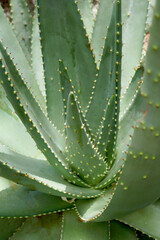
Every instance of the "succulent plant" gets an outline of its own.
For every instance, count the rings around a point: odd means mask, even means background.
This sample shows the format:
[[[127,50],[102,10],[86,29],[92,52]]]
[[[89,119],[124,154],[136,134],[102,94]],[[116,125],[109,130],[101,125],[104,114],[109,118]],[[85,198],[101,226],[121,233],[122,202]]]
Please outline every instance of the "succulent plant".
[[[136,0],[101,0],[95,22],[92,16],[91,4],[89,0],[37,0],[33,15],[29,12],[26,0],[11,0],[11,21],[7,19],[1,7],[0,10],[0,168],[0,240],[23,240],[41,239],[68,240],[135,240],[160,239],[160,130],[160,28],[160,1]]]

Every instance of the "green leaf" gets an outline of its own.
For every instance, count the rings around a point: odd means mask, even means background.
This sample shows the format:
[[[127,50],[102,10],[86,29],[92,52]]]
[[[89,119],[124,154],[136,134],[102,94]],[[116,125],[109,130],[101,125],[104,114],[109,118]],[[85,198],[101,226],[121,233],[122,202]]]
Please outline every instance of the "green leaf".
[[[70,204],[64,201],[60,198],[55,196],[46,194],[36,191],[34,191],[16,184],[7,180],[3,178],[0,178],[0,218],[5,217],[23,217],[39,215],[51,213],[68,209],[72,207],[72,204]]]
[[[95,142],[95,144],[98,149],[102,155],[103,155],[105,159],[106,157],[107,146],[111,129],[112,121],[112,117],[114,116],[115,106],[115,96],[112,96],[105,110],[104,118],[101,124],[101,126],[99,132],[96,137]],[[107,162],[108,164],[108,161]]]
[[[62,218],[61,214],[50,214],[52,215],[48,215],[40,217],[28,218],[23,225],[10,239],[11,240],[29,240],[27,239],[33,240],[37,240],[41,239],[46,240],[50,240],[54,239],[55,240],[59,240],[61,235],[61,230]]]
[[[110,239],[113,240],[138,240],[136,236],[135,230],[129,227],[128,226],[117,221],[111,221],[110,224]]]
[[[28,156],[38,158],[36,157],[44,158],[44,156],[36,147],[34,142],[28,133],[27,133],[25,128],[16,115],[12,106],[8,100],[6,96],[5,92],[1,84],[0,85],[0,140],[1,144],[2,144],[9,147],[9,148],[14,150],[20,153]],[[4,80],[2,75],[3,75],[1,70],[0,73],[0,80]],[[21,144],[22,142],[23,140],[23,144]],[[14,142],[13,140],[14,137]]]
[[[118,118],[120,88],[121,76],[121,52],[122,42],[121,37],[122,39],[121,28],[121,1],[118,5],[117,0],[114,4],[111,22],[108,30],[108,34],[105,43],[102,59],[99,70],[97,80],[93,94],[86,117],[92,131],[93,135],[96,135],[99,129],[104,116],[104,112],[106,108],[107,104],[112,96],[115,95],[115,118]],[[116,123],[113,121],[115,126]]]
[[[39,103],[45,112],[45,104],[44,99],[41,93],[37,83],[35,79],[35,77],[29,64],[18,41],[12,29],[12,27],[5,15],[1,6],[0,7],[0,40],[3,41],[3,44],[6,49],[8,53],[11,53],[14,63],[15,64],[17,64],[17,67],[20,74],[23,74],[24,81],[26,82],[28,87],[31,87],[32,91],[33,91],[34,95]]]
[[[15,89],[15,93],[20,99],[21,103],[31,119],[44,138],[48,141],[49,146],[58,154],[60,153],[60,149],[62,152],[64,149],[64,138],[50,122],[43,112],[28,88],[27,87],[23,81],[16,68],[9,56],[6,52],[1,42],[0,44],[0,50],[6,63],[7,63],[8,68],[12,77],[12,84],[14,84]],[[4,85],[6,86],[6,82],[9,79],[5,79],[6,78],[4,75]]]
[[[84,25],[86,29],[87,35],[88,33],[89,40],[91,40],[92,33],[93,31],[94,21],[92,11],[91,1],[89,0],[79,0],[77,1],[78,3],[78,8],[80,11],[84,24]]]
[[[8,240],[10,236],[11,237],[14,234],[15,230],[16,232],[18,228],[19,229],[25,220],[26,219],[12,219],[14,218],[9,219],[3,218],[5,219],[0,219],[0,239],[3,240]]]
[[[110,206],[113,211],[112,217],[115,218],[115,215],[127,214],[131,211],[137,210],[144,207],[149,204],[156,200],[159,196],[159,187],[160,177],[159,173],[160,165],[159,158],[160,132],[159,122],[160,114],[159,108],[160,104],[160,96],[159,98],[160,84],[159,77],[158,77],[160,65],[160,58],[159,60],[160,52],[160,36],[158,30],[160,26],[160,4],[158,0],[157,2],[154,14],[154,19],[152,25],[150,41],[146,58],[144,77],[144,82],[142,86],[141,95],[139,98],[140,102],[146,104],[142,108],[143,116],[137,119],[131,141],[126,158],[126,161],[117,189]],[[127,198],[127,202],[123,201]],[[149,191],[144,191],[145,188]]]
[[[72,81],[72,85],[77,96],[83,111],[85,111],[89,101],[91,95],[93,82],[95,80],[97,71],[96,66],[92,53],[90,49],[90,44],[86,35],[82,21],[76,5],[73,0],[54,0],[56,1],[49,0],[45,1],[41,0],[38,0],[39,11],[40,17],[39,17],[42,42],[42,51],[44,59],[45,65],[45,75],[47,98],[47,106],[49,117],[60,130],[64,130],[63,108],[63,104],[60,89],[60,85],[58,69],[58,59],[63,59],[65,67],[68,67],[68,73]]]
[[[137,0],[131,1],[133,0],[129,0],[127,1],[123,1],[122,17],[123,27],[123,46],[122,50],[123,54],[122,61],[123,65],[122,66],[122,96],[131,81],[132,77],[135,73],[135,69],[139,66],[139,61],[141,60],[142,56],[142,52],[144,37],[145,30],[146,26],[146,22],[147,18],[149,1],[145,0],[141,1]]]
[[[43,63],[41,47],[40,38],[40,31],[38,21],[38,14],[37,7],[35,7],[34,12],[33,20],[32,33],[31,50],[31,54],[32,68],[34,72],[36,80],[38,84],[44,98],[46,99],[46,92],[45,87],[44,74]]]
[[[28,3],[24,0],[11,0],[10,4],[11,8],[12,18],[12,22],[14,31],[17,38],[21,47],[22,47],[24,53],[28,61],[29,62],[30,62],[31,54],[30,56],[31,50],[31,37],[32,23],[32,19],[31,12],[30,14],[27,4]]]
[[[76,208],[78,212],[78,214],[83,221],[89,221],[94,220],[99,221],[99,217],[108,206],[112,197],[112,196],[114,192],[114,188],[112,187],[105,190],[103,195],[97,198],[93,199],[76,200],[75,205],[76,203]]]
[[[142,81],[142,79],[144,71],[143,67],[138,67],[136,71],[134,77],[133,76],[132,80],[129,85],[125,93],[121,98],[120,105],[120,118],[123,118],[123,116],[127,111],[132,104],[132,102],[133,102],[137,95],[137,93],[141,85]]]
[[[138,239],[139,240],[155,240],[155,238],[152,238],[146,235],[141,233],[142,232],[136,231],[138,236],[137,235]]]
[[[69,97],[69,95],[72,89],[71,82],[70,78],[69,78],[67,69],[64,65],[63,60],[59,59],[59,72],[60,76],[61,92],[63,100],[64,116],[64,121],[66,125],[67,106],[67,102]],[[66,135],[66,130],[65,133]]]
[[[148,33],[150,29],[152,21],[154,9],[156,1],[157,0],[150,0],[149,3],[149,7],[147,21],[147,27],[146,32]]]
[[[123,42],[123,46],[122,53],[123,51],[122,64],[122,94],[125,92],[130,82],[133,75],[134,75],[135,71],[134,69],[138,66],[142,56],[142,51],[144,36],[146,25],[148,10],[149,1],[147,0],[142,1],[136,0],[132,1],[132,0],[123,1],[122,8],[122,16],[123,30],[122,34]],[[101,0],[100,3],[96,20],[93,31],[91,44],[96,58],[97,65],[99,66],[101,61],[103,50],[104,45],[106,36],[109,35],[108,30],[111,18],[111,14],[113,6],[113,0]]]
[[[138,97],[141,104],[141,107],[137,105],[137,110],[140,111],[139,107],[142,108],[142,112],[136,122],[134,130],[131,137],[130,145],[128,149],[128,153],[125,158],[126,162],[115,193],[111,202],[106,212],[102,217],[101,220],[114,218],[145,207],[159,198],[159,187],[160,177],[159,173],[160,165],[159,157],[160,135],[160,129],[159,125],[160,111],[159,112],[160,102],[159,92],[160,90],[160,75],[159,71],[160,67],[160,36],[158,30],[160,26],[160,2],[157,0],[155,8],[152,26],[150,33],[150,40],[146,57],[144,77],[144,81],[142,85],[141,95]],[[145,192],[144,189],[148,189]],[[110,215],[110,209],[112,213]],[[127,199],[127,202],[124,200]]]
[[[60,196],[72,198],[91,198],[99,196],[103,191],[87,188],[79,187],[70,183],[63,179],[59,172],[45,161],[31,158],[22,155],[14,152],[6,148],[1,146],[0,151],[0,166],[1,164],[0,172],[0,176],[4,177],[19,184],[26,186],[33,190],[37,190],[44,193],[51,194],[56,196]]]
[[[68,162],[70,168],[76,171],[79,176],[88,184],[92,185],[96,185],[105,175],[106,171],[106,165],[103,158],[98,153],[95,148],[92,142],[91,141],[90,137],[87,133],[79,113],[78,106],[75,100],[73,93],[71,92],[69,96],[67,107],[66,129],[67,137],[67,152],[66,154]]]
[[[44,158],[44,156],[37,148],[34,141],[26,131],[25,127],[23,125],[17,118],[15,114],[11,115],[0,109],[0,143],[20,153],[28,156],[37,158],[38,157]],[[23,140],[23,145],[22,143]],[[14,142],[13,140],[14,138]]]
[[[119,219],[121,221],[139,230],[153,238],[160,239],[160,217],[159,219],[160,213],[160,201],[157,201],[157,202],[135,212],[129,214]]]
[[[89,222],[85,223],[79,220],[74,211],[68,211],[64,213],[64,218],[63,222],[62,235],[61,239],[64,240],[68,240],[72,239],[77,240],[105,240],[109,240],[108,223],[106,222],[97,223]],[[75,226],[72,228],[72,232],[71,230],[71,226]]]
[[[113,6],[113,1],[111,0],[101,0],[98,7],[98,10],[95,22],[93,29],[93,32],[91,41],[91,45],[93,49],[93,53],[94,52],[97,65],[98,67],[100,64],[101,58],[103,54],[103,47],[105,43],[105,39],[107,35],[109,25],[110,25],[111,18]]]
[[[55,167],[69,180],[75,184],[82,186],[85,186],[84,182],[77,177],[70,169],[68,169],[64,163],[64,157],[61,151],[55,146],[59,152],[59,159],[55,154],[47,142],[41,134],[40,132],[42,125],[39,123],[40,130],[36,128],[36,127],[28,115],[19,99],[20,99],[17,95],[17,90],[16,92],[14,88],[10,78],[7,78],[7,72],[5,72],[4,68],[1,61],[0,62],[2,70],[1,72],[3,81],[2,82],[3,86],[5,89],[8,98],[12,104],[15,110],[15,111],[27,129],[27,130],[35,141],[37,145],[37,146],[45,156],[50,163]],[[50,129],[52,130],[52,133],[55,129],[52,126],[39,107],[29,91],[26,87],[23,81],[19,75],[14,75],[17,76],[17,82],[23,97],[23,99],[25,99],[22,92],[22,86],[23,86],[26,92],[25,92],[29,98],[30,102],[31,103],[31,102],[35,104],[36,108],[43,119],[47,119],[45,120],[48,121]],[[35,119],[39,122],[40,119],[37,119],[37,116],[34,115],[33,105],[31,104],[30,104],[31,108],[31,112]],[[24,104],[28,111],[28,106],[26,102],[24,102]],[[15,69],[13,65],[11,61],[11,65],[13,68],[14,71]],[[42,132],[47,136],[45,131]],[[52,136],[49,141],[51,142],[52,140]],[[49,134],[51,133],[50,131]]]

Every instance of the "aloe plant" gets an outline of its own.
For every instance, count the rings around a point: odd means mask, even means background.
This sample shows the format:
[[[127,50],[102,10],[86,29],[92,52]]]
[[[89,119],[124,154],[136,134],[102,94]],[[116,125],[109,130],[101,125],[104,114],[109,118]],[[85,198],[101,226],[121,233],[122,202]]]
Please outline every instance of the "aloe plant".
[[[11,0],[11,22],[7,18],[0,7],[0,78],[1,83],[0,94],[0,239],[21,240],[35,239],[73,240],[135,240],[160,239],[160,160],[160,128],[159,124],[160,114],[160,1],[136,0],[101,0],[95,22],[92,16],[91,4],[89,0],[38,0],[35,6],[33,17],[29,11],[25,0]],[[144,44],[149,37],[149,45]]]

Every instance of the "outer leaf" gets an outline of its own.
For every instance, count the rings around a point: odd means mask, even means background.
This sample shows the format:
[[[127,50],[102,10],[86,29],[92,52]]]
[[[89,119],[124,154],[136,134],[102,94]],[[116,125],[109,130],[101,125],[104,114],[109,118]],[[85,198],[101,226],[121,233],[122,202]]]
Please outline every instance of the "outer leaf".
[[[84,24],[84,25],[86,29],[87,35],[88,33],[89,40],[91,40],[92,33],[93,31],[94,21],[92,11],[91,1],[89,0],[78,0],[78,7],[80,11]]]
[[[1,147],[0,156],[0,166],[1,164],[0,172],[0,176],[4,177],[19,184],[21,184],[35,190],[49,194],[66,197],[73,198],[92,198],[100,195],[103,191],[86,188],[79,187],[71,184],[66,181],[61,177],[60,173],[45,161],[26,157],[3,147]]]
[[[18,97],[21,99],[21,103],[22,103],[26,111],[29,115],[30,117],[41,132],[43,136],[49,143],[49,145],[50,145],[52,141],[52,145],[56,145],[52,149],[60,148],[62,151],[64,147],[64,140],[62,136],[51,124],[41,109],[29,90],[23,81],[23,80],[19,74],[18,74],[17,70],[10,57],[6,52],[1,42],[0,44],[0,50],[7,65],[12,78],[13,84],[15,85],[15,89],[17,92]],[[51,134],[51,140],[49,141],[49,137]]]
[[[42,50],[44,58],[45,66],[45,78],[46,82],[47,102],[47,106],[50,120],[52,120],[59,129],[64,129],[63,122],[62,109],[62,100],[60,92],[59,79],[59,75],[57,71],[58,65],[58,59],[64,59],[64,65],[68,67],[68,71],[69,75],[72,80],[72,85],[74,88],[76,95],[78,95],[81,107],[84,112],[88,104],[89,98],[91,95],[91,88],[95,79],[95,75],[97,71],[96,68],[88,40],[89,39],[85,36],[86,32],[83,28],[83,24],[80,19],[80,15],[77,10],[77,7],[73,0],[46,0],[48,1],[39,0],[38,2],[40,18],[40,24],[42,43]]]
[[[51,213],[64,210],[65,209],[70,208],[73,206],[72,205],[62,200],[61,198],[31,190],[27,188],[23,187],[20,186],[14,183],[2,178],[0,178],[0,217],[21,217],[32,216]]]
[[[32,19],[31,12],[30,14],[27,4],[28,3],[24,0],[11,0],[10,6],[11,4],[12,18],[12,22],[15,33],[16,36],[19,42],[28,61],[30,61],[30,60],[31,54],[30,56],[31,48],[31,35],[32,23]]]
[[[150,236],[157,239],[160,239],[160,217],[159,219],[160,213],[160,201],[155,202],[157,203],[152,204],[145,208],[132,213],[121,218],[120,221],[124,222]]]
[[[113,1],[111,0],[101,0],[98,8],[98,12],[96,18],[96,20],[94,25],[92,37],[91,41],[91,45],[93,49],[94,55],[95,53],[95,57],[98,67],[100,64],[101,58],[103,54],[103,47],[105,43],[105,39],[108,31],[109,23],[110,25],[112,11],[113,5]]]
[[[44,158],[43,154],[37,149],[34,142],[28,133],[27,133],[25,128],[16,115],[10,103],[6,97],[4,90],[0,84],[0,142],[5,145],[14,150],[22,154],[24,154],[28,156],[37,158],[38,157]],[[2,80],[2,71],[0,71],[0,80]],[[13,142],[13,138],[14,136],[14,140]],[[21,144],[22,142],[23,140],[23,144]]]
[[[149,32],[152,21],[154,9],[156,1],[157,0],[149,0],[149,7],[147,21],[147,27],[146,32]]]
[[[5,73],[3,68],[1,72],[2,73],[4,82],[3,80],[2,82],[3,86],[5,89],[8,98],[12,104],[16,112],[32,137],[35,141],[37,145],[37,146],[50,162],[64,174],[64,176],[67,176],[67,179],[81,186],[82,186],[86,185],[66,167],[62,161],[63,157],[62,152],[59,151],[60,155],[61,155],[60,159],[57,158],[47,143],[43,138],[39,130],[37,131],[36,127],[32,122],[32,121],[27,114],[27,113],[24,109],[23,105],[20,103],[19,98],[17,95],[17,91],[13,88],[13,84],[10,84],[10,79],[8,78],[7,80],[7,73]],[[33,102],[37,105],[36,101],[34,99],[29,91],[24,84],[20,76],[15,74],[18,78],[17,79],[17,83],[23,86],[27,94],[32,98],[29,99],[34,101]],[[41,115],[48,121],[41,110],[38,105],[38,110]],[[11,66],[13,66],[14,71],[14,67],[11,61]],[[24,103],[27,108],[27,105],[25,101]],[[33,109],[32,103],[31,105],[31,109]],[[38,126],[41,126],[40,122]],[[19,90],[22,91],[22,88]],[[31,113],[34,114],[34,111]],[[41,119],[37,119],[38,121]]]
[[[140,101],[142,100],[140,97],[140,92],[137,92],[135,98],[133,102],[121,120],[119,125],[119,129],[117,138],[116,153],[116,158],[113,165],[111,169],[107,175],[101,183],[97,185],[97,188],[103,188],[107,186],[114,181],[115,182],[117,182],[117,179],[122,171],[122,169],[124,166],[124,161],[126,157],[126,151],[127,153],[129,146],[130,141],[131,143],[131,136],[133,135],[134,129],[133,127],[137,119],[143,119],[144,115],[144,111],[146,110],[146,106],[144,101]]]
[[[0,239],[3,240],[8,240],[8,238],[12,236],[15,231],[17,231],[18,228],[21,227],[21,226],[25,220],[26,219],[0,219]]]
[[[6,17],[1,6],[0,7],[0,41],[2,38],[4,47],[7,47],[7,52],[12,54],[14,64],[17,64],[17,68],[20,69],[19,72],[24,74],[22,75],[26,83],[27,81],[27,86],[32,88],[34,95],[39,102],[45,112],[45,106],[44,99],[40,91],[36,81],[35,78],[35,77],[27,60],[22,50],[9,22]]]
[[[64,217],[63,224],[61,240],[68,240],[72,239],[77,240],[98,240],[96,239],[103,240],[109,240],[108,224],[107,222],[97,223],[84,223],[80,221],[73,211],[69,211],[64,213]],[[71,226],[74,226],[74,229],[73,227],[71,232]]]
[[[142,82],[142,80],[144,69],[142,67],[138,67],[136,71],[134,77],[133,77],[131,82],[130,83],[126,92],[122,97],[120,103],[120,118],[123,118],[124,115],[129,108],[132,104],[132,103],[136,97],[137,95],[137,93],[139,89]]]
[[[99,71],[98,75],[97,84],[96,82],[94,93],[92,97],[86,117],[94,135],[96,135],[100,127],[100,124],[103,119],[107,104],[112,96],[115,95],[116,107],[115,113],[118,118],[119,100],[120,89],[121,75],[121,52],[122,42],[121,37],[122,39],[121,28],[121,2],[115,1],[112,16],[111,22],[108,31],[108,35],[106,39],[105,44],[102,60]],[[114,124],[115,126],[115,122],[113,120]],[[114,128],[113,131],[114,133]]]
[[[122,16],[123,28],[123,46],[122,53],[123,51],[122,66],[122,94],[125,92],[130,82],[133,75],[134,75],[135,71],[134,69],[137,68],[142,57],[142,51],[144,36],[146,25],[148,7],[149,1],[147,0],[140,1],[138,0],[127,0],[129,1],[124,1],[123,8],[122,12],[123,12]]]
[[[136,0],[125,0],[122,4],[122,12],[123,34],[122,32],[123,40],[123,48],[122,53],[123,51],[122,70],[122,93],[124,93],[130,82],[131,78],[134,74],[135,70],[134,70],[139,64],[139,62],[142,56],[142,51],[144,35],[146,26],[147,12],[149,1],[147,0],[142,1]],[[111,12],[113,1],[111,0],[105,1],[107,0],[101,0],[96,20],[92,37],[92,41],[91,44],[93,48],[93,52],[95,53],[96,59],[98,65],[101,60],[102,54],[102,50],[105,42],[105,38],[107,33],[111,17]]]
[[[110,240],[137,240],[136,234],[134,229],[131,228],[126,225],[123,224],[117,221],[111,221],[110,224]]]
[[[32,68],[34,72],[35,76],[36,79],[43,96],[46,100],[46,94],[44,78],[44,73],[43,64],[42,55],[40,39],[40,33],[38,21],[38,14],[37,9],[35,6],[34,13],[33,21],[32,32],[31,50],[31,52]]]
[[[114,218],[146,206],[159,198],[160,190],[159,192],[160,177],[159,173],[160,167],[159,155],[160,137],[160,132],[159,121],[156,120],[160,118],[160,100],[159,96],[160,86],[159,72],[160,64],[160,36],[158,30],[160,26],[160,2],[157,1],[155,9],[153,22],[151,32],[151,36],[146,59],[144,78],[144,82],[142,86],[142,93],[139,99],[142,104],[145,103],[146,107],[142,107],[143,117],[137,119],[136,125],[126,159],[125,166],[115,193],[111,202],[106,212],[101,215],[101,220]],[[126,198],[128,202],[124,202]]]
[[[58,240],[60,239],[61,229],[61,225],[62,219],[61,214],[52,214],[46,216],[31,218],[27,219],[23,225],[10,239],[11,240],[29,240],[27,239],[34,240],[38,240],[42,238],[44,240],[50,240],[55,239],[53,240]]]

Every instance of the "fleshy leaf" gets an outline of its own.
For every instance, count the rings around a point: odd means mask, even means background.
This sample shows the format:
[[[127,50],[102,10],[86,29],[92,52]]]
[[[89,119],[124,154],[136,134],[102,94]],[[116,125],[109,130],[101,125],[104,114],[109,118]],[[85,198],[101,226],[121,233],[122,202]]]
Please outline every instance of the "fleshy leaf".
[[[106,36],[108,31],[108,28],[110,24],[112,12],[113,5],[113,1],[111,0],[101,0],[98,7],[98,11],[93,29],[93,32],[91,41],[91,45],[93,49],[93,53],[95,54],[95,57],[97,65],[98,67],[100,64],[101,59],[103,52],[103,48],[105,41]]]
[[[25,217],[30,216],[41,215],[55,212],[60,211],[71,208],[73,204],[70,204],[58,197],[51,195],[32,190],[29,189],[25,187],[22,187],[13,182],[8,181],[7,179],[1,178],[0,179],[0,218],[5,217]]]
[[[0,40],[3,41],[3,45],[5,49],[6,47],[7,53],[12,53],[12,56],[14,64],[17,64],[17,68],[20,74],[23,74],[24,81],[27,83],[27,86],[32,88],[32,91],[37,100],[45,112],[45,102],[43,97],[41,93],[30,65],[29,64],[26,58],[18,41],[12,29],[12,27],[5,15],[1,6],[0,4]]]
[[[106,222],[97,223],[89,222],[85,223],[79,220],[74,211],[68,211],[64,213],[63,225],[62,232],[62,240],[72,240],[70,239],[79,240],[103,240],[109,240],[108,223]],[[71,226],[74,226],[74,229],[73,227],[71,232]]]
[[[135,73],[135,69],[139,66],[139,61],[141,60],[142,56],[143,45],[145,29],[146,27],[147,16],[149,1],[147,0],[140,1],[138,0],[130,0],[126,1],[123,1],[122,17],[123,27],[123,46],[122,50],[123,54],[122,61],[122,96],[131,81],[132,77]]]
[[[84,24],[84,25],[86,29],[87,35],[88,33],[89,40],[91,40],[92,33],[93,31],[94,21],[92,11],[91,1],[89,0],[79,0],[77,1],[78,3],[78,7],[80,11]]]
[[[35,141],[37,146],[47,159],[54,167],[58,168],[61,173],[66,177],[67,177],[68,181],[71,181],[78,185],[82,186],[86,186],[85,185],[70,169],[68,169],[64,162],[64,156],[60,150],[55,146],[59,153],[58,159],[57,156],[53,151],[47,142],[41,134],[41,130],[42,124],[38,121],[40,120],[35,113],[33,104],[29,105],[31,106],[31,112],[30,112],[35,118],[33,119],[37,119],[40,130],[36,127],[28,115],[24,108],[24,107],[20,101],[19,95],[18,97],[17,95],[17,91],[15,91],[14,86],[11,82],[11,78],[7,78],[7,72],[5,72],[4,67],[1,61],[0,62],[0,63],[2,70],[1,72],[3,81],[1,82],[6,92],[8,98],[12,104],[17,114],[27,129],[27,130],[32,137]],[[36,108],[40,114],[42,118],[46,120],[47,121],[45,126],[49,127],[52,131],[48,131],[50,137],[50,133],[56,129],[52,129],[52,125],[43,113],[37,104],[35,100],[28,89],[26,87],[23,81],[19,75],[15,75],[19,81],[17,81],[18,85],[20,88],[21,94],[22,92],[22,87],[19,86],[23,86],[25,90],[28,97],[29,101],[35,104]],[[24,102],[25,106],[28,111],[28,106],[26,102]],[[42,132],[47,136],[46,130]],[[24,100],[26,96],[27,95],[23,96],[23,100]],[[52,142],[52,137],[50,138],[50,142]],[[11,61],[11,65],[12,67],[12,63]],[[59,133],[61,137],[61,134]]]
[[[132,213],[121,218],[120,217],[120,221],[121,221],[139,230],[153,238],[160,239],[160,217],[159,219],[160,213],[160,201],[158,201],[153,204],[149,205],[148,207],[144,208]]]
[[[3,218],[5,219],[0,219],[0,239],[2,240],[6,240],[11,239],[9,238],[13,235],[16,230],[17,232],[17,229],[19,229],[25,220],[26,219],[21,218],[23,219],[17,218],[19,219],[10,218],[12,219]]]
[[[43,63],[41,47],[40,38],[40,33],[38,21],[38,14],[37,9],[35,6],[33,20],[32,33],[31,50],[31,54],[32,68],[34,72],[35,76],[36,79],[43,96],[46,100],[46,94],[44,78],[44,74]]]
[[[66,134],[67,132],[67,152],[66,154],[68,162],[70,168],[76,171],[80,177],[81,178],[87,183],[93,185],[94,185],[102,179],[105,175],[107,166],[106,165],[102,156],[100,156],[96,150],[92,142],[91,141],[90,137],[87,133],[79,113],[77,104],[74,98],[74,96],[72,92],[70,93],[68,102],[67,107]]]
[[[31,37],[32,21],[32,17],[26,2],[25,0],[11,0],[10,5],[11,5],[12,21],[14,31],[17,38],[19,42],[28,61],[29,62],[30,62],[31,54]]]
[[[93,135],[97,134],[100,127],[100,124],[104,116],[104,112],[106,108],[107,104],[112,96],[115,95],[115,114],[118,118],[119,106],[120,87],[121,79],[121,58],[122,36],[121,27],[122,29],[121,22],[121,1],[115,1],[113,8],[112,16],[107,36],[105,42],[102,59],[96,82],[95,87],[92,98],[88,107],[88,112],[86,113],[86,117],[92,131]],[[114,128],[113,131],[114,133]]]
[[[0,151],[0,166],[1,164],[0,172],[0,176],[4,177],[19,184],[21,184],[33,190],[38,190],[38,191],[57,196],[60,196],[72,198],[91,198],[99,196],[103,192],[100,190],[96,190],[88,188],[79,187],[70,183],[63,179],[58,170],[47,163],[47,161],[30,158],[14,152],[6,148],[1,146]]]
[[[92,52],[90,48],[90,44],[87,37],[85,36],[86,34],[80,14],[77,7],[77,1],[76,3],[72,0],[47,0],[49,1],[38,0],[38,4],[40,17],[39,18],[41,35],[42,51],[44,59],[45,65],[44,64],[45,72],[46,89],[47,97],[47,106],[49,117],[60,130],[64,130],[63,108],[63,104],[60,89],[60,85],[58,69],[58,59],[63,59],[65,67],[68,67],[68,73],[72,81],[72,85],[74,88],[74,90],[78,96],[79,101],[83,111],[85,111],[89,101],[91,94],[92,90],[91,88],[95,79],[97,71]]]
[[[136,233],[134,229],[129,227],[130,226],[128,226],[117,221],[110,221],[110,240],[138,240],[136,236]]]
[[[49,240],[53,239],[55,240],[59,240],[61,235],[61,230],[62,218],[61,213],[57,214],[52,214],[44,216],[28,218],[22,226],[10,239],[11,240],[29,240],[27,239],[34,240],[40,240],[38,239]]]

